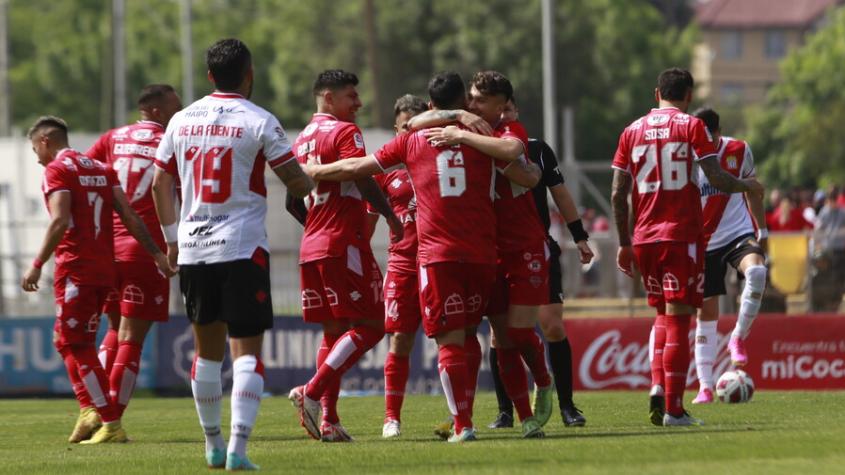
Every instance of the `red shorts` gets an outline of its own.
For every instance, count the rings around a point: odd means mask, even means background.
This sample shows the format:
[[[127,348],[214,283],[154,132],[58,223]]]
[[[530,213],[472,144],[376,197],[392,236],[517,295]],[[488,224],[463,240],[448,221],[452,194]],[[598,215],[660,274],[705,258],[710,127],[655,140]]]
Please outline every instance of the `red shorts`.
[[[127,318],[159,322],[164,322],[168,320],[169,293],[170,289],[169,280],[161,274],[154,263],[142,261],[116,261],[116,289],[108,295],[103,311],[107,314],[118,314]]]
[[[419,277],[420,285],[420,304],[423,310],[422,315],[424,331],[430,337],[454,330],[479,325],[488,304],[495,280],[495,265],[449,262],[439,262],[420,267]]]
[[[94,344],[100,320],[100,311],[111,288],[107,286],[93,286],[77,285],[67,276],[54,281],[54,289],[57,318],[54,325],[54,330],[59,336],[57,346],[81,344]]]
[[[362,252],[355,247],[349,246],[344,256],[327,258],[300,264],[303,317],[306,322],[317,323],[339,319],[359,320],[364,319],[381,319],[384,315],[384,309],[382,289],[382,275],[373,255],[369,250]]]
[[[702,304],[704,284],[703,262],[704,246],[699,243],[675,242],[651,243],[653,244],[634,245],[633,250],[637,266],[642,276],[643,282],[648,298],[648,304],[656,308],[669,303],[684,304],[699,308]]]
[[[385,333],[402,333],[415,334],[421,323],[420,300],[417,271],[410,272],[388,268],[384,285],[385,321]]]
[[[550,253],[545,240],[519,251],[499,253],[497,269],[497,277],[491,302],[487,310],[487,315],[498,315],[507,313],[509,304],[535,306],[545,305],[549,303],[549,261]]]

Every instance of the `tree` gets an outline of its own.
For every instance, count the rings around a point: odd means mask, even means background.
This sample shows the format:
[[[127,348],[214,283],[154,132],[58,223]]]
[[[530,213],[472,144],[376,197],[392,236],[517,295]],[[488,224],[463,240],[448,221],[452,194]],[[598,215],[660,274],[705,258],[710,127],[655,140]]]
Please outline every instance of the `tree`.
[[[845,183],[845,142],[841,138],[842,125],[845,121],[845,69],[841,68],[845,61],[845,8],[831,14],[826,26],[807,38],[805,45],[789,54],[783,61],[781,67],[782,80],[770,90],[762,107],[749,111],[750,130],[748,138],[761,165],[762,175],[768,186],[822,186]]]

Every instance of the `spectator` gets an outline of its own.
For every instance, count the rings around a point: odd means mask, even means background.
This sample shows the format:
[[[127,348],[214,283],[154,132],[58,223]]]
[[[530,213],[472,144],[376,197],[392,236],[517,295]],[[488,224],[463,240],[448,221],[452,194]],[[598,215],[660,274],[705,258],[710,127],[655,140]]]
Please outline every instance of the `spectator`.
[[[798,195],[800,199],[800,207],[802,211],[802,214],[805,220],[815,225],[816,219],[816,211],[813,207],[813,197],[814,193],[812,189],[808,188],[805,188],[798,191]]]
[[[767,215],[767,224],[769,231],[799,231],[813,228],[813,225],[804,218],[803,211],[799,206],[797,194],[793,192],[788,195],[781,198],[778,205],[771,214]]]
[[[811,302],[813,311],[837,311],[841,303],[843,292],[845,288],[845,208],[838,206],[838,200],[842,197],[838,189],[834,188],[829,193],[824,205],[819,214],[814,234],[813,267]]]

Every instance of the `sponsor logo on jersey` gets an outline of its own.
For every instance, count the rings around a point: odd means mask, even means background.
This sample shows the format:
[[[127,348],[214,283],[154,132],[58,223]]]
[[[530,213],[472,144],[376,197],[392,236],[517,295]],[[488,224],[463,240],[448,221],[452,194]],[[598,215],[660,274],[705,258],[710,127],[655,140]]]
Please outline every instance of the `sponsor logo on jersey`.
[[[146,129],[138,129],[131,132],[130,136],[133,140],[140,141],[149,141],[153,139],[154,135],[153,131]]]
[[[209,225],[203,225],[197,227],[190,231],[188,235],[192,237],[201,236],[209,236],[213,234],[213,226]]]
[[[674,123],[681,124],[685,124],[689,123],[691,117],[687,114],[681,113],[675,115],[672,120]],[[708,135],[709,137],[709,133],[708,131]],[[712,141],[712,137],[710,140]],[[706,132],[706,127],[705,130]]]
[[[648,125],[653,126],[659,126],[668,123],[670,116],[666,114],[656,114],[654,115],[650,115],[647,119]]]
[[[79,178],[80,185],[88,187],[102,187],[107,185],[107,180],[105,176],[100,175],[92,176],[85,175],[81,175],[77,178]]]
[[[356,148],[362,149],[366,148],[364,146],[364,142],[362,134],[360,132],[353,134],[353,138]]]
[[[82,156],[77,156],[77,160],[82,167],[90,169],[95,167],[95,163],[90,159],[86,157]]]
[[[362,294],[356,290],[350,293],[350,297],[354,303],[355,302],[356,302],[362,298]]]

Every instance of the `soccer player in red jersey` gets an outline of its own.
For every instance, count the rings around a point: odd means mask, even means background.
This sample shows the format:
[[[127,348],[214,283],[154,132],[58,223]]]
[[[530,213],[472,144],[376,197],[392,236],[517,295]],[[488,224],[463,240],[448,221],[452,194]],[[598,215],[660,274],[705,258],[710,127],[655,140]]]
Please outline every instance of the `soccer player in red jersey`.
[[[414,345],[416,333],[422,320],[419,301],[419,290],[417,274],[417,256],[418,242],[416,228],[416,201],[413,187],[407,170],[399,168],[388,173],[376,175],[374,178],[404,226],[404,234],[401,240],[391,243],[384,286],[385,320],[386,333],[392,334],[389,351],[384,366],[385,388],[385,418],[382,436],[388,438],[398,437],[401,432],[401,410],[409,374],[409,357]],[[408,94],[397,99],[394,108],[394,128],[397,134],[406,133],[408,119],[429,109],[427,103],[419,97]],[[370,237],[374,233],[379,214],[370,209],[368,227]]]
[[[103,310],[109,316],[109,329],[100,347],[100,361],[110,379],[110,394],[122,414],[129,402],[139,373],[142,348],[146,335],[154,322],[164,322],[168,319],[169,280],[158,271],[153,260],[121,222],[119,215],[114,214],[114,233],[116,269],[116,286]],[[132,207],[142,218],[159,248],[166,253],[166,247],[155,210],[151,189],[154,173],[155,152],[170,118],[182,108],[181,101],[172,86],[160,84],[143,87],[137,101],[141,119],[136,123],[108,131],[84,154],[89,157],[106,163],[113,168]]]
[[[622,132],[613,161],[612,205],[620,244],[616,264],[625,275],[632,276],[632,264],[636,263],[648,295],[649,305],[658,309],[653,331],[652,388],[650,392],[650,420],[654,425],[673,426],[701,425],[701,421],[689,415],[684,409],[682,400],[689,363],[689,327],[691,314],[701,305],[704,281],[703,268],[703,224],[700,193],[693,176],[695,163],[701,167],[711,184],[721,191],[762,193],[762,186],[753,179],[738,179],[722,169],[716,157],[715,144],[701,120],[685,113],[692,99],[693,79],[689,71],[673,68],[660,73],[655,94],[659,106],[635,121]],[[632,201],[634,222],[632,241],[629,225],[629,193]]]
[[[430,130],[429,137],[437,143],[464,143],[472,146],[476,140],[495,140],[501,149],[487,151],[496,159],[517,157],[519,162],[513,164],[497,159],[496,200],[498,271],[496,289],[487,312],[495,338],[500,374],[503,384],[517,411],[523,426],[523,437],[543,437],[542,426],[551,418],[554,387],[545,360],[545,347],[534,329],[538,320],[540,306],[549,303],[549,251],[545,239],[545,233],[530,191],[541,179],[541,169],[524,158],[528,143],[527,133],[519,121],[502,121],[502,115],[508,102],[513,98],[513,87],[505,76],[495,71],[483,71],[475,74],[471,82],[469,110],[493,127],[493,137],[489,138],[453,127]],[[536,385],[533,409],[529,400],[527,378],[522,365],[523,359],[532,373]],[[416,127],[427,124],[422,117],[414,121]]]
[[[368,176],[356,180],[342,182],[318,181],[315,188],[305,200],[307,212],[300,254],[300,265],[303,317],[306,322],[319,323],[323,326],[323,340],[317,356],[317,372],[307,384],[291,390],[289,397],[299,413],[301,423],[311,437],[327,442],[348,442],[352,440],[340,422],[337,412],[337,402],[342,375],[384,337],[384,310],[382,298],[382,276],[364,232],[366,224],[366,200],[388,220],[395,241],[402,238],[403,227],[373,179]],[[340,70],[327,70],[318,75],[313,87],[317,110],[311,121],[301,132],[294,143],[295,154],[301,165],[310,160],[326,164],[366,155],[362,133],[354,123],[357,111],[362,106],[357,91],[358,78],[354,74]],[[321,401],[323,411],[321,423],[318,418]]]
[[[564,182],[554,151],[542,140],[529,138],[527,157],[542,169],[542,178],[540,183],[532,189],[533,198],[546,233],[546,241],[550,250],[549,285],[549,304],[540,307],[538,320],[549,349],[549,361],[552,372],[563,422],[567,426],[582,426],[587,423],[581,411],[574,405],[572,390],[573,382],[571,349],[563,322],[563,304],[562,271],[560,262],[561,248],[549,233],[550,221],[548,198],[550,194],[567,225],[580,256],[581,264],[591,263],[594,254],[588,243],[588,234],[583,228],[575,203]],[[499,414],[494,422],[490,424],[490,428],[513,427],[513,404],[506,392],[497,370],[493,375],[499,408]],[[503,121],[518,120],[518,109],[513,99],[507,105],[503,114]],[[498,367],[497,348],[491,347],[489,355],[492,369]]]
[[[232,470],[254,470],[258,468],[247,458],[247,444],[256,421],[264,389],[264,366],[261,359],[264,332],[273,326],[269,246],[265,224],[267,210],[265,170],[268,165],[293,195],[303,197],[314,187],[297,163],[285,131],[274,116],[249,100],[252,90],[254,74],[251,52],[242,41],[230,38],[215,42],[205,54],[209,80],[214,84],[215,92],[198,100],[173,116],[156,151],[156,168],[153,189],[156,210],[168,248],[168,258],[179,263],[180,286],[194,334],[196,354],[191,372],[191,387],[198,416],[205,435],[205,457],[208,467]],[[221,369],[226,350],[227,336],[232,361],[231,434],[227,445],[221,431],[222,381]],[[180,221],[176,218],[173,190],[177,178],[181,184]]]
[[[158,269],[169,276],[174,274],[164,254],[156,245],[142,220],[131,207],[112,169],[69,148],[66,122],[58,118],[47,116],[37,120],[28,133],[33,149],[45,171],[42,189],[51,219],[44,241],[32,265],[23,278],[22,287],[27,292],[37,291],[43,263],[56,251],[54,287],[57,315],[54,331],[54,343],[64,362],[81,410],[79,418],[69,441],[86,443],[127,442],[126,434],[120,423],[120,411],[108,392],[108,378],[97,359],[95,340],[104,301],[114,282],[112,212],[116,212],[128,231],[154,259]]]
[[[305,171],[319,180],[344,180],[391,171],[396,167],[405,166],[413,182],[417,204],[417,220],[420,297],[424,330],[427,336],[436,340],[439,348],[439,373],[450,411],[454,418],[455,431],[448,441],[457,442],[476,440],[476,434],[471,418],[472,410],[469,386],[477,380],[477,375],[468,374],[470,360],[464,347],[478,344],[475,332],[487,305],[495,278],[495,216],[493,208],[493,189],[495,170],[490,157],[467,145],[437,147],[431,144],[424,131],[400,134],[373,155],[324,165],[309,165]],[[457,72],[438,73],[429,83],[431,105],[434,110],[462,108],[466,105],[466,87]]]
[[[744,276],[745,284],[741,296],[736,325],[729,340],[728,347],[734,366],[743,366],[748,362],[744,343],[750,331],[751,325],[759,311],[767,277],[764,252],[767,233],[762,197],[751,193],[739,194],[723,193],[711,186],[705,175],[699,171],[698,182],[702,198],[705,240],[706,246],[703,303],[698,313],[695,344],[695,359],[699,385],[699,392],[692,404],[712,403],[714,399],[713,365],[716,361],[717,353],[718,296],[726,294],[725,275],[729,264]],[[719,162],[722,168],[738,178],[748,178],[756,175],[752,152],[749,145],[744,141],[721,135],[719,116],[714,110],[707,108],[696,111],[694,115],[703,121],[717,144]]]

